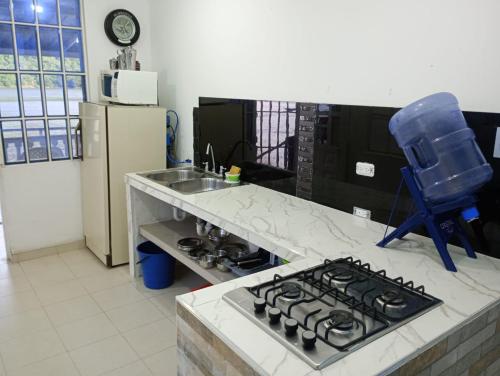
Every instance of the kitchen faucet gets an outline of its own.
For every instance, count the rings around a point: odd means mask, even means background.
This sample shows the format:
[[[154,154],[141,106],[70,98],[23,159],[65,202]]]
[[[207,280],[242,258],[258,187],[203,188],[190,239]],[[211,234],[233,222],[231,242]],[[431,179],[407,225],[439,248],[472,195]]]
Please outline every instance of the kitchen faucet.
[[[225,176],[224,175],[225,167],[221,165],[219,169],[219,173],[217,174],[214,156],[213,147],[211,143],[207,144],[206,152],[207,158],[211,153],[212,165],[212,170],[211,172],[218,175],[221,177]],[[209,164],[208,159],[205,163],[205,171],[209,171]]]
[[[206,153],[207,157],[211,154],[212,164],[212,172],[215,173],[216,173],[216,168],[214,156],[213,147],[211,143],[207,143]],[[208,171],[209,171],[208,163],[208,159],[205,165],[205,170]]]

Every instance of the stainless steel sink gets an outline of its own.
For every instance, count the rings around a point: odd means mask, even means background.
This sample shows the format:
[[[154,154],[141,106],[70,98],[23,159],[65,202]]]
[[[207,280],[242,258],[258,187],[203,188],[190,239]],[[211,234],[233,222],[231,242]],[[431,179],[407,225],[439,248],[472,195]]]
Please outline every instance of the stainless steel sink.
[[[157,172],[141,174],[141,176],[154,181],[161,184],[166,185],[170,184],[170,183],[188,180],[200,178],[205,177],[210,175],[203,170],[193,167],[187,167],[183,168],[171,169]]]
[[[168,185],[168,187],[174,190],[183,194],[191,194],[211,191],[223,189],[233,187],[235,184],[225,183],[222,179],[211,177],[204,177],[206,178],[201,178],[189,180],[175,182]]]
[[[139,175],[160,184],[168,187],[182,194],[191,194],[211,191],[233,187],[236,185],[227,183],[215,174],[196,167],[183,167],[181,168],[176,168],[160,171],[148,173],[141,173]]]

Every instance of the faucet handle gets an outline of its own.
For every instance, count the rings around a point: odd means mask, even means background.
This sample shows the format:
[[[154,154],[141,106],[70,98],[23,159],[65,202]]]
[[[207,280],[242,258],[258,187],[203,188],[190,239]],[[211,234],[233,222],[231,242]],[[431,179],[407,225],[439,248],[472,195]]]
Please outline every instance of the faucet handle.
[[[204,169],[207,173],[209,170],[209,163],[210,162],[206,161],[204,163],[203,161]]]
[[[227,170],[222,164],[219,168],[219,175],[222,176],[225,174],[223,173]]]

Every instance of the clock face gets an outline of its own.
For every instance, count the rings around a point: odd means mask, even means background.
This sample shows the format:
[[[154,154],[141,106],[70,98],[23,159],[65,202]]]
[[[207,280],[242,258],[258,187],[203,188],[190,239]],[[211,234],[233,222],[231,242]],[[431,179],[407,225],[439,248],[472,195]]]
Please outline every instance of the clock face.
[[[120,46],[129,46],[134,44],[138,40],[140,33],[140,27],[137,18],[130,12],[124,9],[118,9],[109,13],[106,18],[104,25],[106,34],[113,43]]]
[[[113,32],[116,36],[121,42],[127,42],[131,40],[135,34],[136,30],[135,25],[132,19],[126,15],[119,15],[112,21],[112,28]]]

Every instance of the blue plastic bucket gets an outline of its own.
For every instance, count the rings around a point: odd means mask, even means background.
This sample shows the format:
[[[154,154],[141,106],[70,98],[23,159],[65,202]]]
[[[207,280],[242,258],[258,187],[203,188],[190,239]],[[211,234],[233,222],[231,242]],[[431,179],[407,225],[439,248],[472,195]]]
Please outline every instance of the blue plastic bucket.
[[[174,280],[175,262],[174,258],[152,242],[148,241],[141,244],[137,247],[139,258],[138,264],[140,263],[142,266],[143,277],[145,286],[151,289],[162,289],[171,285]]]

